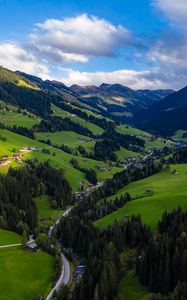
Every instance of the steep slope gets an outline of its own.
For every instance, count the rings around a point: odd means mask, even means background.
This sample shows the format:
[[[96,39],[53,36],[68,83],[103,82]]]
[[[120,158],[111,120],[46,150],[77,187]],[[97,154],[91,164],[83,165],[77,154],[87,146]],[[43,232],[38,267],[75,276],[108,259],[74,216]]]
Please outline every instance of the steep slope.
[[[170,90],[157,90],[153,91],[147,90],[141,90],[135,91],[127,87],[120,84],[110,84],[102,83],[99,87],[93,86],[83,86],[83,87],[76,85],[72,85],[71,89],[82,97],[85,101],[87,100],[90,105],[96,108],[104,111],[109,113],[118,120],[125,121],[135,113],[143,109],[145,109],[155,102],[170,94],[174,91]]]
[[[154,104],[146,110],[142,112],[137,114],[134,119],[136,125],[143,129],[150,130],[155,132],[166,136],[170,136],[176,131],[180,129],[187,130],[187,118],[186,120],[187,112],[187,87],[186,87],[166,97],[162,100]]]
[[[62,82],[46,80],[44,82],[41,78],[20,72],[16,72],[16,74],[20,75],[27,80],[31,81],[35,85],[42,90],[49,91],[63,98],[64,101],[68,102],[85,109],[85,108],[98,113],[105,117],[108,117],[125,122],[134,115],[133,114],[143,109],[145,109],[155,102],[158,101],[167,95],[172,93],[172,90],[158,90],[154,91],[146,90],[141,90],[135,91],[127,87],[120,84],[111,84],[103,83],[98,87],[93,85],[89,86],[83,86],[73,85],[70,87],[65,86]]]
[[[9,104],[14,105],[20,108],[25,109],[35,114],[39,115],[43,115],[51,112],[50,105],[50,96],[46,92],[39,89],[39,87],[32,82],[17,74],[13,72],[2,67],[0,67],[0,99],[4,101]]]

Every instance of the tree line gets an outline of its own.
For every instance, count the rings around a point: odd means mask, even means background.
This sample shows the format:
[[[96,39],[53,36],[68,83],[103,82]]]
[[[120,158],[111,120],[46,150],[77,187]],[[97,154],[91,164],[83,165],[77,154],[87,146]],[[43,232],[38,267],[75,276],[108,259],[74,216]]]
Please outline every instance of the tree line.
[[[164,212],[162,219],[158,224],[157,232],[149,242],[147,247],[140,256],[137,261],[137,272],[139,276],[141,284],[148,287],[150,291],[157,295],[152,295],[152,299],[158,300],[162,299],[181,300],[186,299],[187,293],[187,213],[178,208],[171,213]]]
[[[76,286],[73,292],[66,292],[66,297],[63,292],[53,298],[56,299],[67,299],[80,300],[84,299],[97,300],[112,300],[116,297],[118,289],[118,285],[122,275],[122,267],[119,255],[126,248],[141,247],[147,244],[150,237],[150,232],[149,228],[142,224],[140,216],[136,217],[134,216],[126,222],[118,222],[104,230],[96,229],[88,216],[90,208],[89,205],[89,201],[81,201],[73,210],[70,217],[62,219],[60,223],[56,234],[58,239],[62,241],[63,246],[84,258],[85,264],[85,271],[81,281]]]
[[[37,207],[34,198],[46,194],[50,196],[59,208],[71,203],[72,199],[71,194],[72,192],[68,182],[66,181],[62,172],[51,167],[47,162],[42,164],[35,161],[29,161],[24,167],[17,169],[10,168],[6,175],[0,175],[0,227],[12,230],[21,233],[27,228],[32,231],[37,227]]]

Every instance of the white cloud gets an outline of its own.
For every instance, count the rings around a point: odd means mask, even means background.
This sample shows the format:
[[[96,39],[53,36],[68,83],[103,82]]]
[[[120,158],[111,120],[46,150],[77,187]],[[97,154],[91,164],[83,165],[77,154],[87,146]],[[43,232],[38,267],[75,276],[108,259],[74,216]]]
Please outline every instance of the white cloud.
[[[4,66],[5,67],[14,71],[18,70],[30,73],[35,75],[42,76],[43,78],[48,76],[49,72],[46,62],[39,62],[37,58],[30,52],[25,49],[21,46],[20,45],[13,42],[3,42],[5,43],[0,43],[0,65]]]
[[[87,62],[91,56],[114,56],[117,48],[128,46],[132,44],[133,38],[129,30],[120,25],[116,26],[103,19],[93,16],[88,16],[86,13],[72,18],[65,18],[61,20],[53,19],[49,19],[43,23],[39,23],[32,34],[30,36],[31,43],[40,53],[52,59],[56,62],[64,64],[64,63],[77,61],[80,62]]]
[[[99,85],[103,83],[103,82],[111,84],[117,83],[122,84],[129,87],[133,89],[142,89],[146,88],[150,89],[165,88],[166,86],[159,78],[156,74],[157,74],[157,70],[151,71],[147,71],[125,70],[119,70],[111,72],[81,72],[70,69],[66,69],[66,75],[57,79],[60,80],[69,86],[73,84],[84,85],[82,86],[91,85]]]
[[[81,85],[99,85],[104,82],[111,83],[120,83],[135,89],[180,88],[187,84],[187,31],[185,27],[187,24],[187,0],[152,0],[155,6],[174,22],[171,26],[176,26],[178,32],[178,36],[172,33],[165,35],[150,46],[149,50],[139,51],[141,45],[140,40],[124,27],[120,25],[116,26],[105,20],[94,16],[89,16],[85,14],[72,18],[65,18],[61,20],[54,19],[50,19],[42,23],[37,24],[32,34],[30,35],[28,43],[23,45],[13,42],[0,42],[0,64],[12,70],[20,70],[47,79],[55,79],[63,81],[67,86],[75,83]],[[134,47],[133,55],[137,56],[142,65],[142,69],[145,64],[150,63],[148,69],[144,71],[130,70],[123,69],[109,72],[82,72],[67,68],[66,64],[73,62],[87,63],[92,57],[105,56],[110,58],[118,53],[119,47],[124,49],[127,47]]]
[[[153,2],[154,6],[164,13],[167,17],[176,22],[181,26],[185,25],[186,27],[187,25],[187,1],[185,0],[153,0]]]

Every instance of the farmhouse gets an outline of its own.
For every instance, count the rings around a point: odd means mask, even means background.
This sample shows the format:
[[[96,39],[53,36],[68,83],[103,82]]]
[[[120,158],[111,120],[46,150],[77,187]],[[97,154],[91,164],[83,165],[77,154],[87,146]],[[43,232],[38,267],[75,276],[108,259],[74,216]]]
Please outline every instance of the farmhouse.
[[[38,248],[37,244],[33,241],[32,242],[27,244],[25,247],[26,250],[30,252],[35,252],[39,249]]]
[[[36,151],[38,149],[34,146],[28,148],[30,149],[28,150],[32,151]]]
[[[14,157],[12,157],[14,161],[20,161],[21,159],[21,154],[19,153],[17,153],[12,156]]]
[[[0,165],[7,165],[10,161],[8,156],[3,156],[5,157],[1,158],[0,163]]]

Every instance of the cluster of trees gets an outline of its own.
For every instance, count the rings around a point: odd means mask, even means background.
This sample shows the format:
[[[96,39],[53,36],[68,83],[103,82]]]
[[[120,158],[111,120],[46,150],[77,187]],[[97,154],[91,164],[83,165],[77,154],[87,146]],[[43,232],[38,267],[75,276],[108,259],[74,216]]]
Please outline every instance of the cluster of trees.
[[[120,196],[119,198],[117,197],[113,200],[107,200],[106,198],[99,203],[99,204],[96,208],[96,209],[91,212],[93,212],[93,216],[92,218],[96,220],[101,218],[124,206],[127,202],[132,200],[131,196],[129,193],[125,193],[125,194]]]
[[[94,154],[90,156],[98,160],[106,161],[108,160],[117,161],[117,155],[113,152],[121,150],[120,149],[120,147],[123,147],[127,149],[131,149],[134,147],[144,147],[145,142],[141,139],[131,135],[124,135],[119,133],[114,130],[104,132],[101,137],[102,139],[99,141],[97,141],[94,147]]]
[[[34,89],[31,88],[21,87],[11,82],[1,81],[0,79],[0,98],[4,100],[4,101],[8,103],[19,107],[23,109],[26,109],[31,112],[37,115],[39,115],[43,117],[51,113],[50,96],[48,92]],[[24,100],[27,99],[27,101]]]
[[[14,126],[10,127],[8,125],[7,129],[18,134],[28,137],[32,139],[35,139],[35,137],[32,129],[27,128],[25,127],[13,125]]]
[[[144,148],[145,144],[145,142],[144,140],[139,138],[134,135],[124,134],[119,133],[116,131],[113,130],[105,132],[102,135],[103,138],[106,138],[114,141],[121,146],[125,148],[130,148],[130,146],[136,146]]]
[[[5,124],[0,123],[0,128],[2,129],[6,129],[15,133],[25,136],[30,138],[35,139],[35,137],[32,129],[27,128],[25,127],[13,125],[12,127],[8,126],[3,125]],[[7,139],[3,140],[6,141],[6,140]]]
[[[163,167],[162,163],[159,161],[154,161],[150,160],[142,163],[140,163],[140,165],[131,166],[131,167],[118,173],[114,174],[112,179],[107,180],[103,186],[95,192],[95,197],[100,197],[101,200],[101,198],[110,196],[116,193],[118,190],[132,182],[142,179],[157,173],[161,171]]]
[[[34,131],[44,132],[48,132],[65,131],[73,131],[80,134],[92,137],[94,137],[93,133],[87,128],[82,126],[79,124],[72,121],[71,119],[67,118],[62,119],[61,117],[57,116],[47,116],[49,117],[45,120],[42,120],[39,124],[34,126]]]
[[[73,158],[74,159],[70,159],[72,160],[70,161],[74,168],[75,168],[81,171],[86,174],[86,177],[89,182],[95,185],[96,185],[97,181],[97,175],[95,171],[96,170],[91,169],[87,169],[83,167],[80,166],[78,161],[77,160]]]
[[[187,147],[183,147],[185,148],[182,148],[177,151],[173,154],[172,158],[169,159],[169,162],[172,163],[187,163]]]
[[[84,217],[88,223],[88,221],[94,221],[103,217],[111,213],[121,207],[125,205],[127,202],[132,200],[131,195],[128,193],[126,193],[120,197],[119,198],[117,197],[113,200],[108,200],[105,198],[102,200],[98,201],[98,197],[97,197],[95,192],[86,197],[86,199],[84,199],[84,209],[85,209],[84,213]],[[97,206],[96,204],[97,202]]]
[[[0,175],[0,227],[9,229],[21,233],[27,228],[33,230],[37,225],[37,208],[34,199],[35,198],[43,194],[48,194],[56,203],[57,207],[63,207],[71,202],[71,189],[68,182],[65,180],[62,172],[53,168],[47,163],[42,164],[35,161],[30,161],[23,168],[15,169],[10,168],[7,175]]]
[[[158,223],[158,232],[150,241],[146,249],[139,258],[137,262],[137,271],[142,285],[149,287],[150,291],[162,295],[153,295],[153,299],[177,299],[181,300],[186,299],[187,291],[187,213],[185,213],[179,208],[171,213],[164,213],[162,220]],[[164,298],[162,294],[168,296]]]
[[[115,143],[115,141],[110,139],[103,139],[101,140],[96,142],[94,148],[94,153],[92,156],[97,160],[105,161],[109,160],[113,161],[117,161],[117,155],[113,152],[120,150],[120,145]]]
[[[0,140],[4,142],[8,139],[4,136],[0,135]]]
[[[57,234],[57,238],[60,239],[65,247],[73,250],[73,252],[84,258],[85,264],[85,271],[81,281],[76,286],[72,293],[67,293],[66,298],[62,298],[65,296],[60,294],[57,299],[74,299],[78,300],[87,299],[93,300],[114,299],[118,290],[118,286],[122,273],[122,267],[119,255],[126,247],[142,247],[148,243],[151,234],[149,228],[143,225],[140,217],[133,217],[125,223],[123,222],[116,223],[112,226],[104,230],[100,230],[94,227],[88,212],[92,209],[89,204],[89,199],[83,199],[73,210],[70,218],[62,219],[58,227]],[[96,209],[96,203],[93,209]]]

